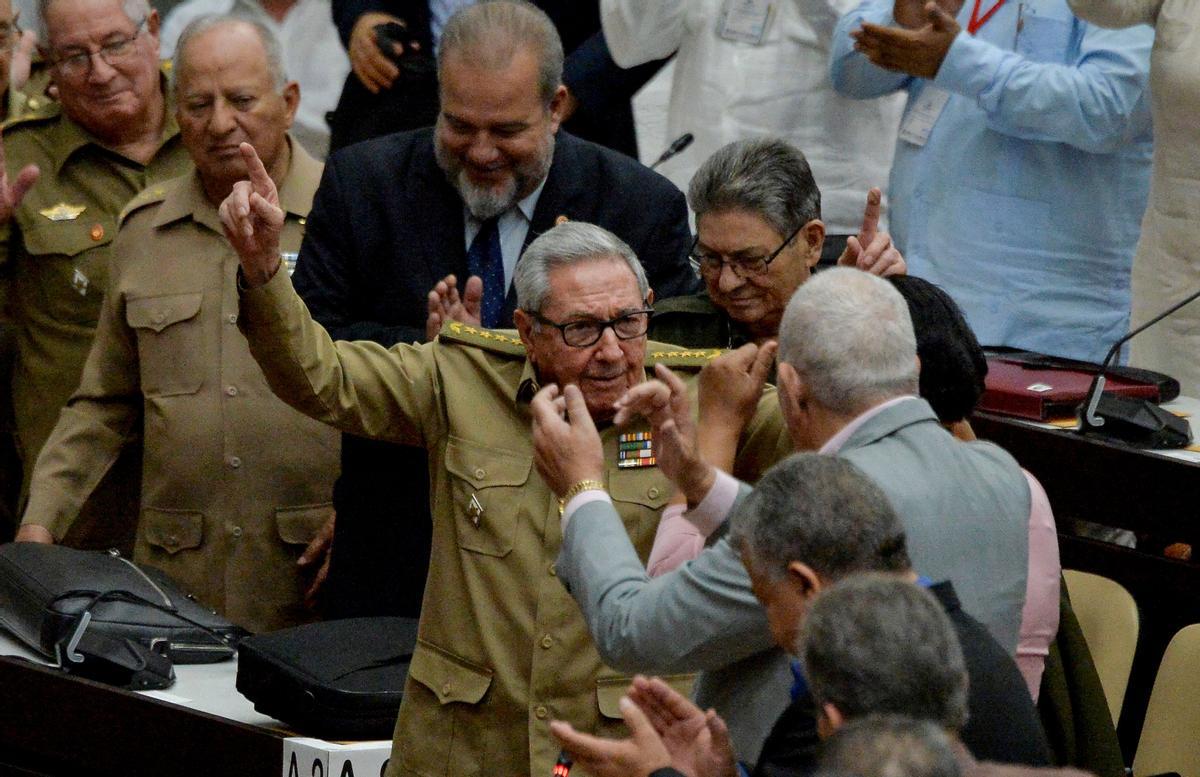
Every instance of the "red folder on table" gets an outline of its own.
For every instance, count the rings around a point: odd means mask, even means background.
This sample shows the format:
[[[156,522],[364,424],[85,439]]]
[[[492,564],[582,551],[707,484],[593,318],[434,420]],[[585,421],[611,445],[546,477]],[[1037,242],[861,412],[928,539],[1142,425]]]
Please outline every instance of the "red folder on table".
[[[979,410],[1037,420],[1073,417],[1086,396],[1099,366],[1080,362],[1055,361],[1049,357],[1025,353],[987,356],[988,372],[985,381],[986,389],[977,406]],[[1168,397],[1156,377],[1174,383],[1173,379],[1154,373],[1117,367],[1106,372],[1105,392],[1158,402],[1173,398],[1178,394],[1178,383]],[[1137,372],[1139,377],[1129,377],[1128,372]],[[1139,379],[1143,372],[1147,379]]]

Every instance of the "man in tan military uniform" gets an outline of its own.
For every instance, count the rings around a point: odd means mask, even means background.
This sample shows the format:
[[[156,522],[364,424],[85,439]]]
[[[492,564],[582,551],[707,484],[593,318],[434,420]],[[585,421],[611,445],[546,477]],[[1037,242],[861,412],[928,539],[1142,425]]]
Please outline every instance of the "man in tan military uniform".
[[[629,680],[602,666],[576,606],[558,580],[554,563],[561,540],[559,502],[534,471],[529,402],[541,383],[578,384],[591,414],[602,427],[606,486],[636,547],[645,558],[672,486],[655,466],[618,466],[621,433],[610,423],[616,399],[630,386],[645,379],[646,366],[656,361],[696,367],[717,352],[680,352],[645,341],[651,294],[642,268],[627,245],[601,228],[573,222],[550,229],[530,245],[516,269],[518,335],[450,322],[435,342],[386,348],[373,343],[335,342],[312,320],[279,264],[274,236],[282,219],[271,183],[251,162],[251,182],[239,183],[222,207],[222,218],[241,258],[247,290],[242,291],[241,325],[273,391],[291,405],[346,432],[425,447],[429,454],[433,516],[433,549],[419,635],[400,712],[389,770],[390,775],[550,775],[558,750],[547,730],[550,718],[577,720],[589,731],[621,732],[617,702]],[[766,397],[741,443],[737,468],[753,479],[788,448],[774,397]]]
[[[44,49],[60,99],[9,123],[2,132],[8,173],[0,203],[0,285],[8,284],[7,315],[16,326],[17,350],[12,386],[16,430],[25,470],[25,488],[36,457],[77,384],[94,332],[107,277],[111,247],[121,209],[148,184],[182,174],[190,165],[167,100],[158,66],[158,16],[143,1],[144,11],[130,19],[121,0],[50,0],[43,15],[48,37]],[[102,507],[104,513],[132,510],[137,496],[123,483],[126,492]],[[136,455],[127,464],[136,474]]]
[[[65,409],[37,464],[20,539],[62,538],[97,480],[132,436],[144,437],[142,505],[135,556],[168,572],[206,604],[253,631],[276,629],[312,618],[302,606],[306,585],[296,559],[330,516],[331,491],[338,464],[339,434],[287,407],[272,395],[237,328],[236,257],[222,233],[216,206],[246,172],[237,147],[243,140],[260,149],[273,177],[280,182],[279,203],[285,215],[280,246],[286,257],[297,251],[322,167],[286,136],[299,99],[298,86],[284,81],[276,45],[259,26],[232,19],[209,19],[191,24],[182,35],[177,71],[178,119],[184,141],[198,171],[145,191],[128,206],[115,242],[112,278],[80,387]]]

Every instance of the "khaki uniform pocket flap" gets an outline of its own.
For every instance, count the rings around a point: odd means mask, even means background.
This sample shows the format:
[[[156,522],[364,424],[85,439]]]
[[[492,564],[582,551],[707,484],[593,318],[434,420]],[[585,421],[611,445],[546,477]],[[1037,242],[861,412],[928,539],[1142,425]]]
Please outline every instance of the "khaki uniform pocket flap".
[[[126,300],[126,319],[129,325],[136,329],[148,329],[158,332],[173,324],[187,320],[197,315],[200,309],[203,296],[202,292],[197,292]]]
[[[90,214],[86,210],[74,220],[52,221],[39,215],[36,220],[22,225],[21,235],[27,252],[32,255],[57,255],[73,257],[97,247],[110,243],[115,229],[108,219],[104,218],[104,223],[97,225],[96,220],[87,218]]]
[[[419,638],[409,669],[409,677],[423,685],[436,695],[442,705],[456,702],[474,704],[480,702],[492,683],[492,671],[466,661]]]
[[[284,543],[307,545],[315,537],[331,515],[331,503],[322,504],[279,508],[275,511],[277,534]]]
[[[619,703],[620,698],[625,695],[632,681],[632,677],[605,677],[597,679],[597,700],[598,708],[602,716],[612,719],[622,719]],[[690,699],[695,675],[690,674],[664,676],[660,678],[675,690]]]
[[[528,480],[532,465],[532,457],[470,443],[452,437],[447,442],[445,461],[448,471],[478,489],[492,486],[515,486],[524,484]]]
[[[148,545],[160,548],[171,554],[201,546],[203,536],[203,516],[201,512],[144,507],[141,511],[141,531]]]
[[[645,468],[611,473],[608,488],[611,498],[617,501],[635,503],[657,510],[665,506],[673,492],[672,487],[657,468]]]

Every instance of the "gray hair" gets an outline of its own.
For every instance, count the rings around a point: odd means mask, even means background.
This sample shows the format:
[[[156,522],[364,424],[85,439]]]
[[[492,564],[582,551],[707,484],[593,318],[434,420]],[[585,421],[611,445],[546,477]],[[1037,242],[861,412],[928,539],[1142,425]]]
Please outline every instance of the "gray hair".
[[[851,463],[840,458],[813,453],[797,453],[781,461],[765,473],[731,519],[730,542],[752,561],[754,569],[774,581],[785,575],[789,563],[801,560],[825,580],[834,581],[852,573],[866,571],[899,572],[911,570],[903,526],[883,491]]]
[[[124,13],[129,21],[135,24],[149,17],[152,9],[148,0],[123,0],[122,7]],[[37,8],[38,14],[38,38],[42,47],[48,48],[50,44],[49,29],[46,21],[47,12],[56,0],[38,0]]]
[[[817,274],[797,290],[787,306],[780,325],[778,359],[792,366],[805,382],[816,402],[833,412],[855,415],[882,401],[905,394],[916,394],[918,389],[916,342],[908,307],[896,289],[885,280],[852,268],[833,268]]]
[[[635,277],[641,298],[647,299],[650,289],[644,270],[634,251],[622,240],[604,228],[584,222],[564,222],[547,231],[532,241],[516,265],[513,281],[519,308],[529,312],[540,312],[550,292],[549,274],[552,269],[580,262],[602,259],[623,261]]]
[[[232,14],[225,15],[208,14],[197,17],[185,26],[178,39],[174,56],[176,77],[175,86],[177,94],[180,87],[178,75],[186,68],[189,57],[187,49],[192,40],[215,28],[236,24],[246,25],[255,31],[262,45],[266,60],[268,73],[275,92],[282,91],[287,82],[283,61],[281,45],[273,32],[259,21]]]
[[[808,222],[821,217],[819,190],[804,154],[782,139],[769,137],[737,141],[724,146],[707,159],[693,176],[688,189],[688,201],[697,219],[711,211],[741,210],[759,215],[785,238]]]
[[[562,81],[564,55],[561,39],[556,28],[545,12],[525,0],[485,0],[456,12],[446,24],[441,37],[437,56],[439,80],[447,58],[451,53],[462,52],[478,65],[493,70],[505,69],[519,50],[526,47],[536,56],[538,63],[538,91],[545,105],[549,105]]]
[[[893,575],[861,574],[839,582],[816,597],[801,627],[799,654],[811,692],[819,707],[830,703],[848,720],[875,713],[894,713],[934,722],[958,732],[967,720],[967,674],[961,648],[947,614],[931,593]]]
[[[870,715],[864,718],[848,722],[822,744],[816,777],[960,777],[960,770],[951,740],[945,729],[931,721],[914,719],[900,715]]]

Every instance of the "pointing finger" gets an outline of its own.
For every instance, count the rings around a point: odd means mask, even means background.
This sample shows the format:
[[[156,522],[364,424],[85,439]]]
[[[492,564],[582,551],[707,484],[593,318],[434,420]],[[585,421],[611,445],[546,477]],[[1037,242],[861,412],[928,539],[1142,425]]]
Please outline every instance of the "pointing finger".
[[[874,187],[869,190],[859,237],[861,243],[868,245],[872,242],[877,232],[881,213],[881,204],[882,194],[880,188]]]
[[[255,149],[249,143],[243,142],[239,147],[244,161],[247,167],[248,175],[255,192],[265,196],[273,189],[274,185]]]

